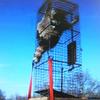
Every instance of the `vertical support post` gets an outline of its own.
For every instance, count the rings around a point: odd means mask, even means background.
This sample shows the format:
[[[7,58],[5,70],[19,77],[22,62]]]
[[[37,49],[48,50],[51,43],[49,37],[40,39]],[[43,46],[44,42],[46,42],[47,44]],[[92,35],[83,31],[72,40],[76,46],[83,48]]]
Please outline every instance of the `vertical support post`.
[[[28,95],[28,100],[31,98],[32,90],[32,74],[31,72],[31,77],[29,86]]]
[[[63,92],[63,68],[61,68],[61,92]]]
[[[49,73],[49,100],[54,100],[53,85],[53,75],[52,71],[53,73],[52,66],[52,58],[49,58],[48,61]]]
[[[34,64],[34,60],[32,63],[32,68],[30,81],[29,85],[28,96],[28,100],[32,97],[32,77]]]
[[[73,30],[73,26],[72,24],[71,31],[71,41],[73,42],[74,33]],[[73,19],[73,15],[72,13],[70,19],[71,17],[71,22]]]

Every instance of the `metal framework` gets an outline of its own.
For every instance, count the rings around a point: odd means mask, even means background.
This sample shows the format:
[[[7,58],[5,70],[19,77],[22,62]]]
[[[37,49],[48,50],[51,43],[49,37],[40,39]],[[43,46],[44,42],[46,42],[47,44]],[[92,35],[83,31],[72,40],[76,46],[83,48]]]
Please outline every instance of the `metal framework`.
[[[72,26],[69,30],[64,31],[59,41],[55,47],[51,49],[47,52],[44,53],[39,63],[34,66],[33,71],[33,96],[49,96],[49,75],[48,60],[48,56],[52,57],[53,61],[53,87],[54,91],[56,91],[64,94],[64,93],[69,95],[78,96],[78,97],[82,95],[82,76],[81,59],[81,52],[80,39],[79,20],[77,23]],[[70,23],[75,16],[79,16],[78,9],[78,5],[70,2],[66,0],[51,0],[51,8],[58,8],[64,10],[66,14],[66,20]],[[69,65],[68,64],[68,44],[69,44],[74,41],[76,41],[76,60],[75,64]],[[37,23],[41,20],[45,13],[49,3],[48,4],[48,0],[42,5],[43,6],[39,9],[38,14],[38,19]],[[36,42],[36,46],[38,45]],[[72,69],[70,68],[75,67]],[[55,95],[56,97],[56,94]]]

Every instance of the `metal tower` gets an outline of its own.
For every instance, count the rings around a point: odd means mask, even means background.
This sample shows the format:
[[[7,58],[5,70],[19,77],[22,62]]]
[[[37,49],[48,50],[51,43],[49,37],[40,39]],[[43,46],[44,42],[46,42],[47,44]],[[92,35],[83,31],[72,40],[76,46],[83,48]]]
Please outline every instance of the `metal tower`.
[[[49,76],[48,57],[51,57],[52,59],[52,63],[53,83],[53,89],[55,98],[57,96],[61,97],[62,96],[68,97],[72,96],[79,97],[82,95],[82,76],[81,59],[81,55],[80,36],[80,32],[79,21],[78,19],[77,23],[73,24],[72,27],[71,27],[63,32],[58,42],[55,47],[51,49],[44,53],[39,63],[35,64],[34,68],[33,69],[33,90],[34,93],[32,94],[35,96],[49,96],[49,91],[50,87]],[[49,6],[51,10],[52,9],[60,9],[65,12],[66,17],[66,21],[70,23],[72,22],[74,18],[79,17],[79,13],[78,12],[79,8],[77,4],[70,2],[67,0],[46,0],[39,10],[38,13],[37,23],[42,19],[46,12],[46,10]],[[36,46],[38,45],[36,42]]]

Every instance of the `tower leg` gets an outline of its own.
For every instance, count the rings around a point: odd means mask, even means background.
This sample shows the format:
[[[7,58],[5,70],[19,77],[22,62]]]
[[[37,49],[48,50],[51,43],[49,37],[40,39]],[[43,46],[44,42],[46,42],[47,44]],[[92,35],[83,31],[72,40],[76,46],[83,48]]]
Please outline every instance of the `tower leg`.
[[[53,85],[53,75],[52,70],[53,72],[52,67],[52,58],[49,58],[48,61],[49,73],[49,100],[54,100]]]

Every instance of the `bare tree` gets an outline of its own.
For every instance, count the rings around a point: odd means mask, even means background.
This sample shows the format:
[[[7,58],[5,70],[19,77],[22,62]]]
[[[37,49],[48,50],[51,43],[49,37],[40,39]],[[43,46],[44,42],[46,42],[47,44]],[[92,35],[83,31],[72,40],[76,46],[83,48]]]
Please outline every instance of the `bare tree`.
[[[16,100],[27,100],[27,97],[25,96],[16,95]]]
[[[6,100],[6,98],[3,91],[0,89],[0,100]]]
[[[93,79],[87,71],[86,73],[84,73],[83,83],[84,89],[84,95],[91,97],[95,97],[96,96],[97,97],[98,96],[99,98],[100,94],[100,82],[98,82],[98,81]]]

